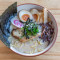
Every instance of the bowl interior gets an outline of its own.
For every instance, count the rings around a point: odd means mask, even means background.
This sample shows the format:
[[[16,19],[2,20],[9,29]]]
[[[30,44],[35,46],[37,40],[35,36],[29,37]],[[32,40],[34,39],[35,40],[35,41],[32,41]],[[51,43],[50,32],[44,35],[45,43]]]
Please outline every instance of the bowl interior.
[[[54,33],[55,31],[54,38],[50,44],[49,44],[47,48],[42,51],[37,53],[31,54],[22,53],[18,51],[12,47],[10,47],[10,49],[19,54],[27,56],[33,56],[41,54],[45,52],[50,49],[53,45],[55,41],[57,36],[57,30],[58,32],[57,27],[57,25],[55,19],[52,14],[48,11],[48,17],[52,20],[54,28]],[[44,7],[38,5],[32,4],[25,4],[17,6],[17,12],[19,12],[19,11],[24,9],[25,10],[29,10],[33,8],[40,10],[38,11],[42,11],[42,10]]]

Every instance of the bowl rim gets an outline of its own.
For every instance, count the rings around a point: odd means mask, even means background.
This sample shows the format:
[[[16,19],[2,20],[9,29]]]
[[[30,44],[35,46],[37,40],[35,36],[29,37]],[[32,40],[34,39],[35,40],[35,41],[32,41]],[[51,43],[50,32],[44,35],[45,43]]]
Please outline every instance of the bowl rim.
[[[47,50],[40,54],[30,56],[28,55],[23,55],[16,52],[11,49],[12,51],[22,56],[29,57],[33,57],[41,55],[45,53],[49,50],[51,49],[49,48],[53,48],[52,47],[56,41],[58,33],[58,25],[55,18],[52,13],[48,10],[49,13],[51,14],[55,21],[57,28],[56,26],[57,30],[57,33],[55,39],[51,45]],[[44,7],[38,4],[30,3],[25,3],[23,4],[17,5],[17,7],[24,5],[28,5],[28,4],[32,5],[36,5],[41,7],[44,8]]]

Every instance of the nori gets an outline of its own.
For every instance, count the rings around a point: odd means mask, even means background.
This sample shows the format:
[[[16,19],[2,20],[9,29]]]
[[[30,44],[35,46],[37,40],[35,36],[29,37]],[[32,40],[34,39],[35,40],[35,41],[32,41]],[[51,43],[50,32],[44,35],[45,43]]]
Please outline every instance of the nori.
[[[15,3],[8,7],[3,13],[0,17],[0,38],[3,43],[8,47],[10,48],[10,44],[8,40],[8,38],[10,34],[10,27],[11,21],[10,21],[12,17],[13,19],[13,15],[14,17],[17,13],[17,2],[15,2]]]

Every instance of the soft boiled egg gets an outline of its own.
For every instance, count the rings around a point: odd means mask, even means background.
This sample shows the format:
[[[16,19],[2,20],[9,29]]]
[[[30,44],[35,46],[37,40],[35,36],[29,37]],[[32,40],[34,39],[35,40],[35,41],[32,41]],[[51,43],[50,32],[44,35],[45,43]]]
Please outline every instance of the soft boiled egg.
[[[29,11],[25,10],[21,10],[19,13],[19,18],[22,22],[26,22],[28,18],[33,19],[33,17],[31,13]]]
[[[33,16],[35,21],[38,22],[39,20],[39,11],[36,9],[31,9],[31,11],[30,11],[32,15]]]

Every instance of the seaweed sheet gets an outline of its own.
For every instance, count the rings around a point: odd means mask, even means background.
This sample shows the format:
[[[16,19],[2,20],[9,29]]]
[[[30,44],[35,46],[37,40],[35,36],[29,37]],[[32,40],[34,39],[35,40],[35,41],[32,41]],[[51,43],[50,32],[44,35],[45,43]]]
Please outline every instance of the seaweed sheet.
[[[12,17],[13,16],[17,13],[17,2],[15,2],[15,3],[8,7],[3,13],[0,17],[0,38],[3,43],[8,47],[10,48],[10,42],[9,44],[8,38],[10,34],[10,24],[11,24],[10,20]]]

